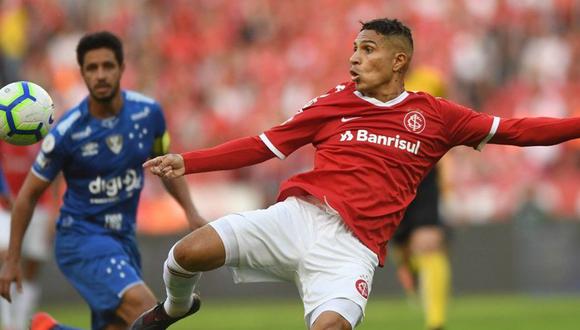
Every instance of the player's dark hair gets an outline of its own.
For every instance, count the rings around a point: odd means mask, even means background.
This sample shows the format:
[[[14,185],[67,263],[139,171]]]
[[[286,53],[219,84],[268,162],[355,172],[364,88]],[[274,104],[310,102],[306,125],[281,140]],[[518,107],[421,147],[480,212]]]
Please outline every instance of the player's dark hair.
[[[409,44],[411,50],[413,50],[413,40],[411,30],[405,25],[400,21],[396,19],[380,18],[364,22],[361,22],[362,26],[360,31],[367,30],[372,30],[383,35],[388,36],[398,36],[403,38],[407,40]]]
[[[78,64],[82,67],[84,63],[84,57],[87,52],[93,50],[101,48],[107,48],[112,50],[119,65],[122,65],[124,60],[123,48],[122,43],[118,37],[112,33],[107,31],[102,31],[100,32],[92,33],[84,35],[79,42],[76,50],[77,56],[77,60]]]

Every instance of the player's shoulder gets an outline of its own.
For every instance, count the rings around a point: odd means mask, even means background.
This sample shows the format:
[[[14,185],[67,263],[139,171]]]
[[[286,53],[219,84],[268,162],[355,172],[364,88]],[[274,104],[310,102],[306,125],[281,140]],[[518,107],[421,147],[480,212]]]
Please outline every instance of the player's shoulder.
[[[54,127],[50,132],[57,137],[63,137],[70,134],[77,127],[89,116],[88,112],[87,103],[88,102],[86,99],[74,107],[68,110],[63,114]]]
[[[149,117],[153,113],[161,112],[161,107],[158,101],[151,97],[141,93],[135,91],[129,90],[124,90],[123,93],[125,102],[125,108],[130,114],[131,119],[134,121],[143,119]]]
[[[340,83],[330,89],[325,93],[318,96],[312,99],[302,107],[303,112],[305,110],[326,106],[336,106],[347,102],[352,101],[352,96],[355,90],[354,83],[350,82],[343,82],[345,83]]]
[[[419,105],[423,109],[429,109],[435,112],[441,112],[447,100],[443,98],[438,96],[434,96],[426,92],[422,91],[407,91],[408,95],[406,100],[408,104],[412,104]]]
[[[41,146],[41,150],[43,154],[51,154],[58,146],[63,144],[71,134],[77,128],[82,126],[78,124],[83,122],[83,117],[87,116],[83,111],[82,104],[87,101],[85,100],[78,105],[70,109],[65,112],[43,140]],[[37,158],[37,162],[44,162],[43,158]]]
[[[427,102],[432,104],[436,104],[440,98],[441,97],[436,97],[426,92],[422,91],[407,90],[408,96],[408,100],[418,101],[422,101]]]
[[[158,106],[159,104],[154,98],[133,90],[123,90],[123,93],[125,101],[130,104],[141,105]]]

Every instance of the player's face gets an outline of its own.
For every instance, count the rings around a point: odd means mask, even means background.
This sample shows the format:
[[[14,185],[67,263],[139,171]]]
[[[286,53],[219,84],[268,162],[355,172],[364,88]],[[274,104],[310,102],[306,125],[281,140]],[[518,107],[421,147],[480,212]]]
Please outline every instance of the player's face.
[[[392,40],[383,35],[371,30],[364,30],[359,33],[354,42],[354,52],[350,59],[350,72],[352,81],[355,83],[357,90],[367,96],[374,97],[381,94],[382,91],[387,88],[393,79],[395,72],[401,69],[400,56],[401,52],[395,46]]]
[[[82,75],[91,96],[95,100],[103,103],[110,102],[113,98],[119,94],[120,86],[120,80],[125,66],[119,64],[116,59],[113,51],[107,48],[98,48],[87,52],[84,57],[84,63],[81,69]]]

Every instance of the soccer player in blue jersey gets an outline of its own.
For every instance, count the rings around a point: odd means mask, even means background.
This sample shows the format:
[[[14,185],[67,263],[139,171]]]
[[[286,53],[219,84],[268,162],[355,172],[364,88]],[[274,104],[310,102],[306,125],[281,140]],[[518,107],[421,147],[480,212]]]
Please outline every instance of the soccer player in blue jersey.
[[[155,296],[142,280],[139,254],[135,235],[136,213],[144,176],[141,164],[150,157],[167,153],[169,139],[160,105],[155,100],[134,92],[120,89],[120,82],[124,69],[122,42],[108,31],[84,35],[77,47],[77,59],[90,95],[63,116],[43,141],[41,149],[14,204],[10,244],[6,261],[0,272],[0,295],[10,301],[10,286],[14,281],[19,286],[21,281],[20,260],[22,239],[29,223],[36,201],[59,173],[63,173],[67,186],[57,224],[55,244],[56,260],[60,269],[89,305],[92,313],[92,329],[125,329],[143,312],[155,305]],[[164,186],[183,208],[192,230],[205,223],[193,205],[185,180],[163,179]],[[32,329],[68,329],[46,316],[33,320]]]

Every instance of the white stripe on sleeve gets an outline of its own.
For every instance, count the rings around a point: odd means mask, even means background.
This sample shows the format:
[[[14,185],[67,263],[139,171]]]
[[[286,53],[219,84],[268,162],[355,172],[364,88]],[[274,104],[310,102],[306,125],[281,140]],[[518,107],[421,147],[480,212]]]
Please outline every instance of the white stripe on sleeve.
[[[276,148],[264,133],[263,133],[259,135],[259,137],[263,142],[278,158],[282,159],[282,160],[286,158],[286,157],[280,150]]]
[[[50,182],[53,181],[43,175],[41,174],[36,170],[35,170],[32,166],[31,171],[35,176],[43,181],[48,182]]]
[[[492,124],[490,131],[487,136],[483,139],[477,147],[476,150],[481,151],[484,147],[493,137],[497,131],[500,122],[500,118],[496,116],[494,116]]]

